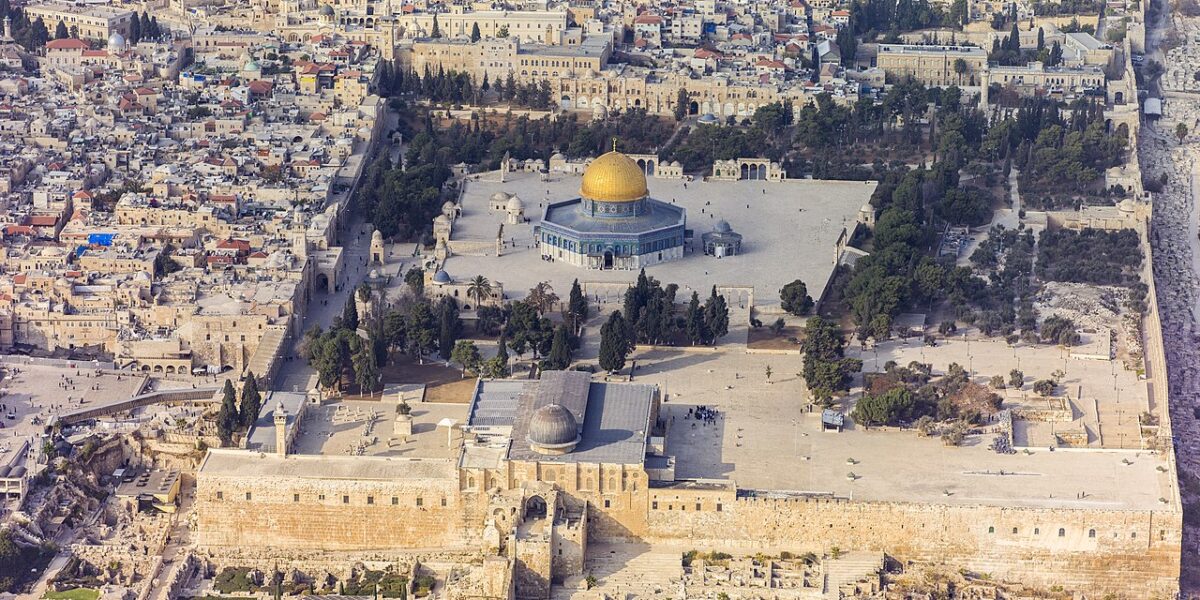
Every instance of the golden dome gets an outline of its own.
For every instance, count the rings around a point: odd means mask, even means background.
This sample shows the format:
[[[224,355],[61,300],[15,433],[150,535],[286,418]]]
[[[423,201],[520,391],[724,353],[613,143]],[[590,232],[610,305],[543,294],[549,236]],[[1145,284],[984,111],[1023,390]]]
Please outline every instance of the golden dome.
[[[581,196],[591,200],[605,202],[629,202],[641,199],[648,195],[647,183],[643,170],[629,157],[617,151],[611,151],[592,161],[585,169],[580,190]]]

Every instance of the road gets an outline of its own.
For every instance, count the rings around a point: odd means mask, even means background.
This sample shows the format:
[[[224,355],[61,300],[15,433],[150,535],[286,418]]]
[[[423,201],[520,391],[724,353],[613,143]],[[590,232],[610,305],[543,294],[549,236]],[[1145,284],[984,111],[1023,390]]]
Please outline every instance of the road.
[[[373,229],[367,221],[366,216],[351,208],[348,212],[349,218],[340,235],[343,251],[344,274],[338,285],[340,289],[333,293],[322,290],[314,291],[304,318],[303,330],[307,331],[315,325],[327,329],[334,319],[341,314],[347,301],[370,272],[368,265],[370,239]],[[295,345],[287,350],[292,357],[282,364],[273,389],[289,391],[305,391],[315,387],[317,379],[316,371],[294,353]],[[379,144],[390,144],[387,133],[396,127],[399,119],[398,114],[389,108],[385,112],[385,122]],[[398,145],[388,150],[396,158],[404,147]]]
[[[344,274],[338,282],[339,290],[332,293],[322,290],[314,291],[305,314],[303,330],[306,331],[317,325],[327,329],[334,319],[342,314],[345,304],[369,273],[366,261],[369,255],[369,249],[372,227],[359,215],[351,211],[351,220],[342,233]],[[318,374],[304,360],[294,355],[295,345],[287,350],[292,357],[283,363],[276,378],[275,389],[289,391],[304,391],[314,388]]]

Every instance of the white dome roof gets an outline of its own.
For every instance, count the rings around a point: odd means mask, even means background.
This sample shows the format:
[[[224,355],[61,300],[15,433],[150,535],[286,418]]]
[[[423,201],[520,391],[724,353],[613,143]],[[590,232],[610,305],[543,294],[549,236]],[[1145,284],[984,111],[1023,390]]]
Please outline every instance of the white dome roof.
[[[113,51],[120,52],[125,50],[127,46],[127,43],[124,37],[118,32],[114,32],[109,38],[107,43],[109,51]]]
[[[514,196],[510,198],[507,204],[507,209],[510,211],[522,211],[524,207],[523,203],[520,198],[514,195]]]
[[[502,191],[498,191],[491,196],[491,200],[496,202],[500,202],[507,201],[510,197],[510,195]]]

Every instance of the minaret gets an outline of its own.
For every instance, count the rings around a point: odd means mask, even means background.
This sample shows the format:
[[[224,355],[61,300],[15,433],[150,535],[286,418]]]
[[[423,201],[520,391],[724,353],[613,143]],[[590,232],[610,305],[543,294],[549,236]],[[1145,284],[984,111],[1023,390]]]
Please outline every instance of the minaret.
[[[277,405],[273,413],[274,419],[276,443],[276,453],[280,456],[286,456],[288,452],[286,427],[287,421],[287,412],[281,400]]]
[[[12,21],[11,16],[6,16],[4,20],[4,37],[3,41],[8,42],[12,42],[14,38],[13,39],[12,32]]]

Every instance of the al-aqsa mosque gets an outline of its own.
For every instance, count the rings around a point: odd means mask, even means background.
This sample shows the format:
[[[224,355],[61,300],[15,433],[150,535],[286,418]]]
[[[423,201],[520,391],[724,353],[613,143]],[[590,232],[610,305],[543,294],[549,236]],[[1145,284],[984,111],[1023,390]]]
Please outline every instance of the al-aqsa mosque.
[[[584,171],[578,197],[564,201],[548,203],[534,237],[544,260],[565,262],[582,268],[632,270],[684,257],[686,210],[680,207],[649,197],[645,172],[631,158],[614,150],[603,155],[591,162]]]

